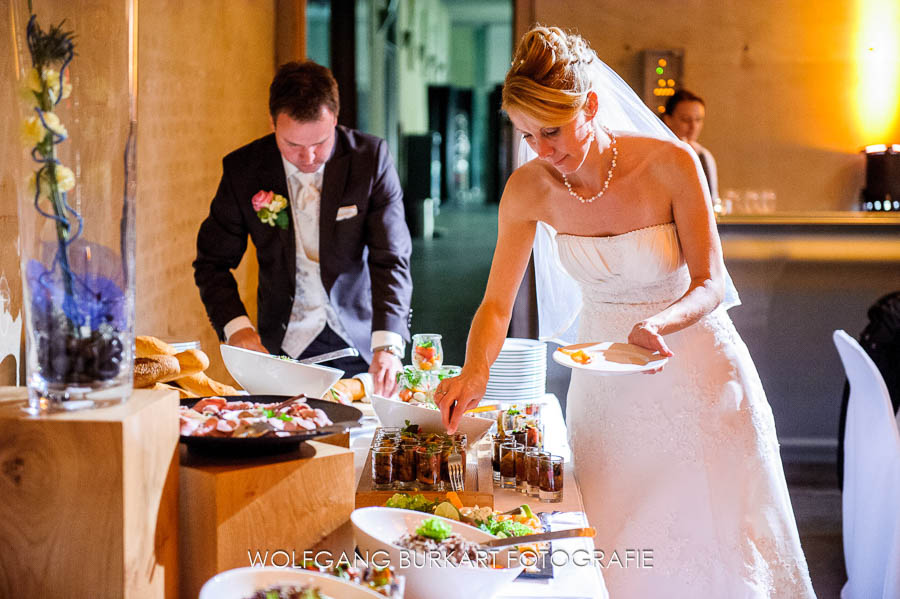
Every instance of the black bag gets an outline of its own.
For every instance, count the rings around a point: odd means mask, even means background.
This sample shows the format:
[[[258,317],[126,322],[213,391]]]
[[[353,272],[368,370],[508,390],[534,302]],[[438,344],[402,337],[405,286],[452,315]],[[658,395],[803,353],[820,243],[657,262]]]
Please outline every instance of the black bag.
[[[894,292],[879,299],[868,311],[869,323],[860,335],[859,342],[878,368],[886,384],[895,415],[900,403],[900,292]],[[845,383],[840,414],[837,457],[837,471],[839,483],[842,489],[843,481],[844,439],[849,393],[849,383]]]

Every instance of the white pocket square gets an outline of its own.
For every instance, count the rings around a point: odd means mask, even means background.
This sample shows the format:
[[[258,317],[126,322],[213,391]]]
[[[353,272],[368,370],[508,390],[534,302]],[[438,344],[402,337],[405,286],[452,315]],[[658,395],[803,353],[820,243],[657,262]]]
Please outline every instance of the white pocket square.
[[[355,216],[359,213],[356,205],[350,205],[348,206],[343,206],[339,207],[336,218],[336,221],[346,220]]]

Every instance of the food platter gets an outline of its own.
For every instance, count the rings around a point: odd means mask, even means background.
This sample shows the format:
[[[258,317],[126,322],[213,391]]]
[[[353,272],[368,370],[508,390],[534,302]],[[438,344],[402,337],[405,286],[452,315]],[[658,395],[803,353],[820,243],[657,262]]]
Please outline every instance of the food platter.
[[[358,408],[319,399],[305,398],[311,408],[323,410],[333,424],[310,430],[298,431],[282,436],[246,437],[242,438],[207,436],[180,435],[180,441],[191,450],[209,454],[223,454],[238,455],[276,453],[291,451],[305,441],[323,436],[343,433],[348,429],[358,426],[362,413]],[[239,396],[222,396],[227,400],[244,401],[262,404],[278,404],[291,398],[289,396],[273,395],[241,395]],[[182,399],[181,406],[190,408],[203,398]]]

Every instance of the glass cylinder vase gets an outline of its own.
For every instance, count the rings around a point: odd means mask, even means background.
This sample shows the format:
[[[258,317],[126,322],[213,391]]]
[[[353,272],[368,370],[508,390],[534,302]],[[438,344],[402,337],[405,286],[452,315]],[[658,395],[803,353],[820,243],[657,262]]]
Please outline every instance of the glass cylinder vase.
[[[18,213],[21,271],[25,320],[28,409],[33,413],[100,407],[125,401],[132,393],[134,340],[136,141],[136,57],[135,0],[103,3],[102,7],[73,10],[70,2],[13,0],[13,30],[17,84],[20,91],[23,148]]]

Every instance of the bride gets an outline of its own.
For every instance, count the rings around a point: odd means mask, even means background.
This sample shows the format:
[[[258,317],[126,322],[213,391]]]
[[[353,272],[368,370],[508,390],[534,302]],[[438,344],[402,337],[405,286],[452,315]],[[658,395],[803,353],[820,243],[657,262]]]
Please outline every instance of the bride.
[[[575,469],[589,521],[596,530],[595,547],[605,553],[652,549],[652,568],[610,567],[602,572],[612,598],[687,597],[814,597],[782,470],[772,415],[750,355],[725,311],[737,301],[725,268],[709,196],[696,155],[671,135],[616,75],[603,64],[581,37],[555,28],[535,27],[521,39],[503,89],[503,106],[519,134],[538,159],[525,163],[510,176],[500,204],[498,239],[485,295],[473,321],[461,376],[443,381],[436,395],[448,431],[454,431],[463,413],[479,402],[507,331],[515,295],[534,246],[542,336],[570,342],[576,329],[578,341],[628,341],[671,358],[656,374],[600,377],[574,369],[567,400],[567,417]]]

